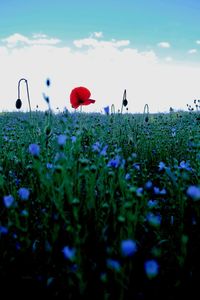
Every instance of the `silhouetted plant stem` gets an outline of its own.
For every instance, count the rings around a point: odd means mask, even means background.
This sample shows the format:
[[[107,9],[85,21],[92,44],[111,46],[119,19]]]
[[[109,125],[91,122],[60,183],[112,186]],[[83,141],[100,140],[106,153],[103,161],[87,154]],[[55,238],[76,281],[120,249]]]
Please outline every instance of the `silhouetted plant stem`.
[[[20,97],[20,85],[22,81],[24,81],[26,85],[27,96],[28,100],[30,115],[31,117],[31,107],[30,98],[29,91],[28,82],[25,78],[21,78],[18,83],[18,99],[22,99]]]

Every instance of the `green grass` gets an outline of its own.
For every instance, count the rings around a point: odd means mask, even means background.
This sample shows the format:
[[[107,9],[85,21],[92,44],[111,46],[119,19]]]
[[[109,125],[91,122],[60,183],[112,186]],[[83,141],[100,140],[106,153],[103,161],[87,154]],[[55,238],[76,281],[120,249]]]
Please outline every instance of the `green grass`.
[[[0,280],[8,296],[11,290],[17,295],[31,295],[67,299],[177,299],[180,295],[196,291],[200,282],[199,258],[200,248],[200,200],[198,195],[200,187],[200,118],[198,112],[182,112],[166,114],[149,114],[147,119],[144,114],[114,114],[110,115],[75,113],[65,113],[57,115],[33,111],[31,116],[27,113],[5,113],[0,115],[0,191],[1,195],[0,220]],[[136,244],[136,251],[127,257],[122,248],[122,241],[131,240]],[[146,270],[145,263],[152,260],[159,269],[151,274]],[[32,143],[39,146],[39,154],[34,156],[30,152],[29,147]],[[20,188],[26,188],[30,194],[25,201],[19,193]],[[6,206],[5,196],[13,196],[14,201]],[[196,194],[192,194],[188,191],[190,186],[198,188]],[[63,249],[68,249],[69,253],[64,254]]]

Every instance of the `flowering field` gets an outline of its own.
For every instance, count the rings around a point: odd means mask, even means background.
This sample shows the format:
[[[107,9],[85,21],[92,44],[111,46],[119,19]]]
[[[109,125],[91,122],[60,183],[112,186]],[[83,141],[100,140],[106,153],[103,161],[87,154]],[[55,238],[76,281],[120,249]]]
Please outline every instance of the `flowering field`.
[[[12,293],[21,297],[36,296],[65,299],[163,299],[172,300],[184,295],[192,298],[192,293],[199,292],[200,276],[200,152],[200,116],[198,112],[178,112],[180,113],[139,115],[117,113],[109,115],[76,113],[63,113],[56,115],[49,113],[35,112],[31,113],[0,113],[0,191],[1,195],[0,210],[0,271],[1,293],[6,292],[8,299]]]

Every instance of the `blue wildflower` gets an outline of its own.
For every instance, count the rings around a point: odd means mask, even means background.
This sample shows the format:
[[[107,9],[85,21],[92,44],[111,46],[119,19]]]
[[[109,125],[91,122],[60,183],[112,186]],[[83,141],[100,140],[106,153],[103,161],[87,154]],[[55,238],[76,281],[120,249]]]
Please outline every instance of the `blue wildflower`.
[[[27,188],[23,188],[23,187],[19,189],[18,192],[19,196],[21,199],[22,200],[28,200],[29,198],[30,192]]]
[[[105,106],[107,107],[104,107],[104,110],[105,114],[109,115],[109,110],[110,112],[109,106]]]
[[[118,168],[120,164],[120,156],[117,155],[116,157],[111,159],[108,163],[107,166],[109,167]]]
[[[72,143],[75,143],[77,139],[76,136],[71,136],[71,139]]]
[[[127,181],[131,179],[131,176],[128,172],[125,176],[125,180],[127,180]]]
[[[136,189],[136,194],[138,197],[142,197],[143,192],[143,188],[141,187],[140,187]]]
[[[40,149],[39,145],[35,144],[30,144],[29,146],[29,150],[30,154],[34,156],[35,157],[39,156],[40,150]]]
[[[8,208],[12,205],[14,201],[14,197],[11,195],[7,195],[3,197],[4,205]]]
[[[3,226],[0,226],[0,234],[4,234],[4,235],[8,234],[8,228]]]
[[[101,146],[100,142],[97,141],[97,142],[92,145],[92,150],[95,152],[100,152],[101,148]]]
[[[107,262],[107,268],[108,266],[111,270],[112,269],[116,271],[120,271],[121,265],[120,267],[120,263],[116,260],[112,259],[107,259],[106,264]]]
[[[150,225],[155,226],[155,227],[160,226],[161,221],[161,217],[160,215],[156,215],[150,212],[150,213],[147,214],[147,221],[148,221]]]
[[[121,249],[122,255],[126,257],[131,256],[135,254],[137,250],[137,246],[135,241],[130,239],[126,240],[123,240],[121,243]]]
[[[49,163],[46,164],[47,169],[52,169],[53,168],[53,164]]]
[[[188,187],[187,192],[186,192],[189,197],[190,197],[195,201],[196,201],[200,200],[200,187],[198,186],[190,185],[192,186]]]
[[[164,162],[160,161],[162,162],[159,162],[158,168],[159,166],[159,171],[165,170],[166,166]]]
[[[26,211],[25,209],[21,211],[21,216],[27,217],[29,215],[27,209]]]
[[[138,163],[134,163],[133,166],[133,168],[137,170],[138,171],[140,171],[140,164]]]
[[[100,152],[101,157],[102,156],[106,156],[107,155],[107,151],[108,145],[105,145],[101,151]]]
[[[190,165],[188,161],[184,162],[186,161],[181,161],[179,167],[180,169],[184,169],[188,171],[192,171],[192,167],[191,169]]]
[[[152,180],[151,182],[150,180],[146,182],[145,185],[145,189],[147,190],[151,190],[151,189],[153,186]]]
[[[158,265],[157,261],[153,260],[149,260],[145,262],[144,266],[147,277],[151,279],[152,278],[156,277],[158,274],[159,269],[159,265]]]
[[[153,208],[157,207],[158,205],[158,201],[156,200],[149,200],[147,204],[150,209]]]
[[[58,145],[60,146],[64,146],[66,142],[67,137],[65,136],[67,135],[59,135],[57,139]]]
[[[73,248],[71,248],[67,246],[65,246],[62,251],[64,255],[65,258],[72,261],[73,259],[74,261],[75,255],[76,250]]]

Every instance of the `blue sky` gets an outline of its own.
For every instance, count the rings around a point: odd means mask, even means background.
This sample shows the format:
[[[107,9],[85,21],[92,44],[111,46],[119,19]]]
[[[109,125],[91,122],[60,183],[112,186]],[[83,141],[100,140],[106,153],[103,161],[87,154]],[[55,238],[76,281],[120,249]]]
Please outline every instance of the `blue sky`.
[[[30,78],[34,89],[40,91],[37,95],[33,93],[35,98],[42,94],[42,84],[37,86],[36,79],[45,80],[45,76],[51,77],[59,83],[59,89],[62,90],[61,81],[69,91],[75,85],[88,84],[94,93],[98,100],[104,96],[100,91],[102,88],[104,73],[103,65],[116,86],[115,80],[120,85],[120,89],[129,87],[131,97],[138,97],[142,107],[148,96],[154,110],[163,110],[177,99],[176,107],[179,107],[183,96],[183,106],[194,98],[200,98],[196,78],[200,73],[200,0],[118,0],[84,1],[78,0],[70,1],[58,0],[54,1],[40,0],[1,0],[0,5],[0,62],[6,70],[0,70],[0,80],[6,81],[4,91],[0,91],[0,110],[4,108],[2,99],[14,97],[15,91],[11,93],[10,82],[15,83],[20,76]],[[159,92],[166,96],[165,105],[158,104],[158,86],[160,86]],[[106,96],[114,98],[118,95],[113,93],[108,90],[115,87],[110,84],[106,89]],[[130,78],[134,79],[138,89],[131,91],[131,83]],[[120,71],[129,74],[120,80]],[[69,64],[73,69],[79,69],[77,74],[68,68]],[[64,93],[64,88],[59,101],[61,107]],[[143,86],[150,90],[148,94],[143,92]],[[65,71],[64,65],[70,72],[71,78]],[[58,95],[58,87],[53,94]],[[86,72],[79,71],[85,67]],[[188,85],[186,91],[183,87]],[[166,102],[171,97],[171,102]],[[138,110],[143,110],[138,105]],[[9,73],[12,68],[12,75]],[[177,84],[173,83],[177,79]],[[101,103],[106,104],[106,100]]]
[[[170,53],[176,57],[176,59],[195,60],[200,58],[199,54],[188,57],[187,52],[189,49],[198,48],[195,41],[200,40],[200,0],[139,0],[103,0],[99,1],[87,0],[80,0],[70,1],[58,0],[54,1],[46,0],[16,0],[2,0],[0,3],[1,16],[0,21],[0,36],[5,37],[16,32],[26,35],[33,33],[38,32],[57,37],[68,42],[78,38],[84,37],[91,32],[96,31],[103,31],[106,38],[129,39],[131,43],[139,49],[143,50],[149,48],[155,49],[157,44],[161,41],[168,41],[172,46]],[[159,55],[164,55],[161,50]]]

